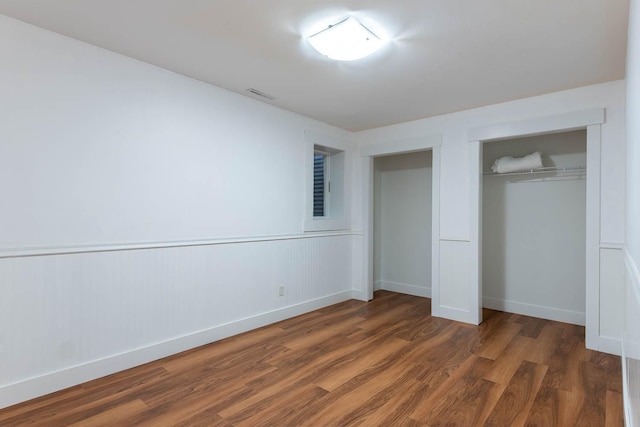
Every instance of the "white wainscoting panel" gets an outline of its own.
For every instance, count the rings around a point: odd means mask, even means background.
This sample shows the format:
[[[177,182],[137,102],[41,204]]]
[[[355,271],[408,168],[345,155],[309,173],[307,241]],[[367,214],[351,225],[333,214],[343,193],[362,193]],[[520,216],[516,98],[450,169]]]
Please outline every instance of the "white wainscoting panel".
[[[625,249],[624,258],[626,269],[626,285],[624,319],[624,328],[622,350],[622,356],[624,395],[626,425],[630,427],[640,426],[640,273],[637,265]]]
[[[621,248],[600,248],[600,325],[599,336],[614,339],[619,341],[622,337],[623,323],[623,311],[619,308],[623,306],[625,271],[623,252]]]
[[[351,298],[351,235],[318,238],[230,243],[226,244],[8,258],[0,259],[0,407],[6,406],[257,327],[346,299]],[[285,296],[278,296],[278,286],[285,286]]]
[[[439,313],[441,317],[474,324],[478,322],[474,318],[469,306],[471,293],[470,284],[470,266],[468,261],[470,254],[470,244],[468,241],[440,240],[440,268]]]
[[[369,293],[368,285],[365,278],[369,276],[365,272],[365,264],[363,246],[364,248],[364,241],[362,232],[352,232],[351,247],[351,255],[352,287],[352,298],[364,301],[368,301],[373,298]]]

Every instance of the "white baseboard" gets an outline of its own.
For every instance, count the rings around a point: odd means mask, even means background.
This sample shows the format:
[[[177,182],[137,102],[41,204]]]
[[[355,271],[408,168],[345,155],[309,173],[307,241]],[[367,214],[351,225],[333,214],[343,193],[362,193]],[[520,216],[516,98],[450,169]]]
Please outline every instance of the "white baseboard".
[[[487,297],[483,297],[483,307],[491,309],[530,316],[584,326],[585,324],[585,313],[531,304],[505,300]]]
[[[460,322],[471,324],[475,325],[478,324],[477,319],[474,319],[471,311],[453,307],[445,306],[438,306],[438,311],[439,317]]]
[[[595,345],[591,346],[587,346],[587,348],[598,351],[615,355],[621,356],[622,352],[622,343],[621,339],[613,337],[601,336],[597,336]]]
[[[431,288],[428,288],[414,285],[395,282],[389,281],[380,281],[380,289],[422,297],[431,298]]]
[[[352,291],[349,290],[261,314],[214,327],[187,335],[86,363],[0,387],[0,409],[28,400],[92,380],[153,361],[200,346],[318,309],[347,300],[352,298]]]
[[[373,290],[375,291],[383,289],[382,288],[382,281],[375,281],[374,284]]]
[[[356,290],[352,290],[351,293],[351,298],[354,299],[366,302],[370,300],[369,296],[367,291]]]

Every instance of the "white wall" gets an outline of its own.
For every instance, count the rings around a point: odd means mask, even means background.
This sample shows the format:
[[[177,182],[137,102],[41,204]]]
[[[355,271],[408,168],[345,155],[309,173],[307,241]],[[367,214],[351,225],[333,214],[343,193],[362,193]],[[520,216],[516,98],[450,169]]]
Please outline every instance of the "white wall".
[[[626,268],[625,327],[623,345],[623,363],[626,375],[625,380],[625,406],[627,410],[627,426],[640,426],[640,264],[640,103],[640,4],[634,0],[630,4],[630,13],[627,64],[627,129],[626,152],[627,175],[626,220],[625,260]]]
[[[374,182],[374,282],[377,288],[426,297],[431,297],[431,257],[432,163],[432,151],[419,152],[375,158]]]
[[[482,279],[484,307],[584,325],[585,321],[585,274],[586,188],[585,173],[581,171],[581,176],[558,175],[485,175],[483,181]],[[494,160],[503,156],[519,157],[537,151],[543,152],[543,166],[586,166],[586,130],[492,142],[483,143],[483,171],[488,172]]]
[[[601,218],[599,239],[602,248],[614,248],[621,249],[624,236],[624,199],[625,86],[624,80],[559,92],[411,122],[357,133],[356,138],[360,147],[438,134],[442,135],[440,187],[440,245],[439,264],[440,278],[439,295],[433,295],[433,302],[439,306],[433,309],[443,316],[460,320],[473,321],[469,316],[472,311],[473,298],[468,297],[478,290],[470,281],[472,261],[471,256],[471,206],[472,200],[470,188],[472,166],[469,131],[479,127],[563,114],[595,108],[606,108],[606,121],[601,127],[602,149],[600,155],[602,175],[600,182],[601,196],[599,201]],[[615,337],[602,337],[602,349],[615,352],[619,345]],[[361,191],[362,181],[359,171],[362,164],[355,162],[354,191]],[[353,212],[361,212],[362,197],[355,193]],[[617,317],[617,313],[600,312],[599,317],[610,323],[609,317]],[[354,218],[354,227],[362,228],[362,218]],[[600,294],[611,290],[600,287]]]
[[[9,209],[0,209],[0,223],[9,225],[0,236],[0,248],[173,240],[299,233],[302,229],[304,148],[303,131],[307,128],[348,140],[349,133],[176,74],[2,17],[0,48],[4,59],[0,72],[2,97],[0,111],[3,139],[0,148],[0,190]]]
[[[0,195],[0,326],[0,407],[351,297],[353,237],[348,231],[341,235],[303,234],[305,129],[347,142],[351,134],[318,122],[20,22],[0,15]],[[285,297],[278,297],[279,285],[285,286]]]

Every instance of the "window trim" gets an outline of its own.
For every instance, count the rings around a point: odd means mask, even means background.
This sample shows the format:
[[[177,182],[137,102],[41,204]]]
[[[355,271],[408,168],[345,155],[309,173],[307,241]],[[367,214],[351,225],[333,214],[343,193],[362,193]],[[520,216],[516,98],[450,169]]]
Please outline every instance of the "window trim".
[[[305,130],[305,151],[304,208],[303,231],[308,232],[321,231],[344,230],[350,228],[350,176],[347,171],[351,161],[351,154],[348,145],[337,138],[312,131]],[[325,200],[325,216],[314,217],[313,213],[314,155],[316,150],[331,155],[327,159],[329,173],[332,175],[330,179],[333,192]],[[334,161],[338,159],[330,157],[336,155],[341,155],[341,161]]]

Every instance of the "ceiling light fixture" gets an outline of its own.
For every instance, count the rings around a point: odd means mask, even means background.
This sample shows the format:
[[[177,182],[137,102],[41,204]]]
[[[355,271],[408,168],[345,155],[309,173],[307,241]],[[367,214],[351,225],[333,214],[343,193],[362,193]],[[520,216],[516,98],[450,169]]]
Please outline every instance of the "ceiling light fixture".
[[[329,26],[325,29],[309,37],[310,44],[320,53],[332,59],[342,61],[349,61],[363,58],[371,54],[380,48],[384,43],[379,37],[355,19],[350,17]]]

